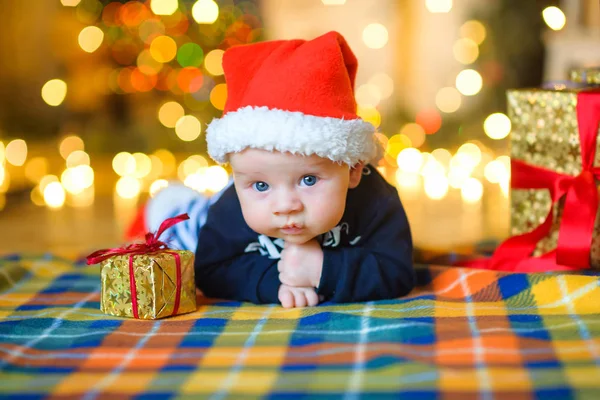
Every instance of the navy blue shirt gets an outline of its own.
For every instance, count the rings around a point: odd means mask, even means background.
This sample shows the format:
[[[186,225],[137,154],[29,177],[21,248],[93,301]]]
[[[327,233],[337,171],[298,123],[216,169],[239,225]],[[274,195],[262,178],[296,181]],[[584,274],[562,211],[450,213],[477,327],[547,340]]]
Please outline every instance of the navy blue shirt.
[[[405,295],[413,289],[416,280],[412,259],[412,242],[409,224],[396,189],[385,181],[376,169],[369,165],[364,168],[361,180],[357,187],[348,191],[345,211],[339,224],[332,230],[319,237],[324,255],[321,278],[317,291],[326,301],[341,302],[355,302],[395,298]],[[284,245],[283,240],[257,234],[245,222],[233,184],[210,209],[205,225],[200,230],[195,260],[196,283],[206,296],[258,303],[279,303],[278,292],[280,284],[277,267],[280,253]]]

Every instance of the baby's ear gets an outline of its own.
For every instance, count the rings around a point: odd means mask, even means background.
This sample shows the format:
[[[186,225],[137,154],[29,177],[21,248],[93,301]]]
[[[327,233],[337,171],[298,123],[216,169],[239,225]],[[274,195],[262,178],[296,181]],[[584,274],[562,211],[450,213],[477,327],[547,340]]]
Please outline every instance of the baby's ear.
[[[351,189],[356,188],[359,184],[362,176],[362,172],[364,167],[364,162],[359,162],[352,167],[351,166],[350,171],[349,188]]]

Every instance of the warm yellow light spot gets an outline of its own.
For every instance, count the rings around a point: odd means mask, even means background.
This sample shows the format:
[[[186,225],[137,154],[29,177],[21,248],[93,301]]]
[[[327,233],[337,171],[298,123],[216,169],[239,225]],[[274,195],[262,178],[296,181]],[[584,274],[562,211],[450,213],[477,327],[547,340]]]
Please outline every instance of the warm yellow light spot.
[[[116,187],[116,191],[119,196],[126,199],[130,199],[134,198],[139,195],[141,187],[140,182],[136,178],[129,176],[124,176],[117,181]]]
[[[409,138],[413,146],[417,148],[423,145],[425,141],[426,134],[422,126],[418,124],[414,123],[409,123],[404,125],[400,131],[400,134],[404,135]]]
[[[169,185],[167,180],[163,179],[159,179],[152,182],[152,183],[149,188],[149,193],[150,197],[154,197],[159,191],[165,188]]]
[[[484,173],[484,177],[491,183],[499,183],[509,177],[509,171],[507,171],[505,165],[500,161],[496,159],[491,161],[485,166]]]
[[[463,64],[470,64],[476,61],[479,55],[479,48],[477,44],[472,39],[466,38],[461,38],[456,41],[453,46],[453,53],[456,60]]]
[[[435,101],[437,106],[442,112],[449,113],[453,113],[459,109],[462,101],[461,96],[457,89],[453,87],[446,87],[441,89],[437,92]]]
[[[175,131],[177,135],[181,140],[186,141],[192,141],[196,139],[200,136],[201,130],[201,123],[196,117],[191,115],[187,115],[180,118],[177,122],[175,127]]]
[[[67,198],[67,204],[73,207],[80,208],[88,207],[94,204],[95,191],[93,185],[88,188],[84,189],[81,193],[75,194]]]
[[[53,106],[57,106],[61,104],[64,100],[66,96],[67,90],[67,86],[65,82],[59,79],[54,79],[49,81],[44,84],[41,91],[41,95],[43,99],[48,105]]]
[[[201,156],[191,156],[179,164],[177,175],[180,181],[184,181],[190,175],[198,173],[202,169],[206,168],[208,165],[207,161]]]
[[[206,192],[206,181],[204,176],[204,172],[203,170],[196,173],[191,174],[185,177],[184,181],[184,185],[193,189],[199,192]]]
[[[461,188],[461,195],[463,200],[468,203],[475,203],[481,200],[483,193],[483,184],[477,179],[472,177],[467,179],[464,183]]]
[[[224,83],[222,83],[217,85],[211,90],[210,95],[210,102],[215,108],[219,110],[223,110],[225,106],[227,98],[227,85]]]
[[[63,206],[65,201],[65,191],[62,185],[58,182],[51,182],[45,186],[43,193],[44,200],[47,206],[51,208],[59,208]]]
[[[362,37],[364,42],[367,47],[374,49],[378,49],[382,48],[387,44],[388,40],[388,32],[384,25],[377,23],[371,23],[364,28],[362,33]]]
[[[40,190],[38,185],[31,190],[30,194],[30,198],[31,200],[34,204],[35,205],[40,207],[45,205],[44,196],[43,198],[43,194]]]
[[[157,15],[172,15],[177,11],[178,7],[178,0],[151,0],[150,7],[153,13]]]
[[[204,172],[204,177],[206,185],[207,190],[214,192],[218,192],[226,186],[228,182],[229,177],[225,169],[220,166],[212,166],[207,168]]]
[[[493,139],[498,140],[506,138],[509,134],[511,130],[511,122],[509,118],[505,114],[501,113],[493,113],[486,118],[484,122],[484,130],[487,136]]]
[[[376,86],[369,84],[363,84],[356,89],[355,96],[357,104],[363,107],[376,107],[379,103],[381,99],[381,95],[379,90]]]
[[[137,152],[133,154],[135,161],[136,166],[134,171],[133,176],[137,178],[143,178],[147,176],[151,171],[152,164],[150,158],[146,154]]]
[[[472,143],[466,143],[461,145],[457,151],[457,155],[460,154],[465,154],[472,160],[471,162],[474,166],[480,163],[482,157],[482,153],[480,148],[476,144]]]
[[[430,12],[435,13],[448,13],[452,8],[453,3],[452,0],[426,0],[426,7]]]
[[[69,7],[74,7],[78,5],[81,1],[82,0],[61,0],[61,4],[64,6]]]
[[[479,45],[485,40],[486,36],[486,29],[484,25],[480,21],[474,20],[469,20],[462,25],[459,30],[461,37],[470,39]]]
[[[48,172],[48,160],[43,157],[34,157],[28,161],[25,165],[25,176],[32,182],[37,184]],[[2,180],[0,179],[0,185]],[[0,169],[2,168],[0,165]]]
[[[145,75],[151,76],[159,73],[163,67],[163,63],[156,60],[151,54],[150,50],[142,50],[138,55],[136,63],[140,71]]]
[[[376,129],[381,123],[381,116],[379,112],[376,108],[370,107],[364,107],[358,106],[357,115],[365,121],[371,123]]]
[[[456,87],[460,93],[466,96],[471,96],[477,94],[481,90],[482,86],[482,78],[480,74],[476,71],[472,69],[467,69],[462,71],[457,75],[456,80]]]
[[[443,148],[437,148],[431,152],[431,156],[442,165],[445,169],[449,169],[452,156],[450,152],[447,149]]]
[[[206,69],[210,74],[214,76],[218,76],[223,74],[222,60],[224,51],[220,49],[216,49],[211,51],[207,54],[205,58],[204,63]]]
[[[165,63],[169,62],[175,58],[177,51],[177,45],[174,39],[168,36],[157,36],[152,42],[149,49],[150,54],[154,60],[161,63]]]
[[[89,26],[82,29],[79,34],[78,38],[78,42],[80,46],[85,52],[92,53],[98,49],[102,43],[104,38],[104,34],[102,30],[95,26]]]
[[[407,148],[413,146],[410,140],[407,136],[400,134],[396,134],[389,138],[387,145],[385,150],[388,155],[393,158],[396,159],[401,151]]]
[[[424,184],[424,190],[427,197],[434,200],[438,200],[444,198],[448,192],[449,188],[447,178],[442,174],[429,174],[424,176],[425,179]]]
[[[344,5],[346,1],[347,0],[322,0],[322,3],[325,5]]]
[[[161,165],[162,169],[161,174],[163,176],[169,176],[175,172],[176,164],[176,159],[174,155],[168,150],[164,149],[159,149],[152,154],[157,157],[161,161]]]
[[[10,186],[10,175],[3,165],[0,165],[0,193],[4,193],[7,192]]]
[[[214,23],[217,19],[219,15],[219,8],[216,2],[212,0],[199,0],[192,6],[192,16],[197,23],[202,24],[210,24]]]
[[[59,180],[57,176],[53,175],[46,175],[40,180],[38,186],[41,194],[45,191],[46,186],[53,182],[59,182]]]
[[[420,187],[421,183],[421,178],[419,174],[408,172],[398,169],[396,172],[395,177],[398,187],[405,189],[414,190]]]
[[[72,194],[78,194],[91,187],[94,181],[94,173],[91,167],[87,165],[80,165],[75,167],[66,169],[61,175],[61,182],[66,191]]]
[[[471,176],[472,169],[458,165],[453,165],[448,174],[448,182],[451,188],[460,189],[468,178]]]
[[[544,9],[542,13],[543,18],[545,22],[551,29],[556,31],[560,30],[565,26],[566,22],[566,17],[564,13],[558,7],[552,6]]]
[[[26,142],[21,139],[15,139],[10,142],[6,145],[5,154],[6,161],[11,164],[15,166],[21,166],[25,163],[27,156],[28,151]]]
[[[158,112],[158,118],[161,123],[166,127],[170,128],[174,128],[178,120],[184,116],[185,112],[183,107],[178,103],[174,101],[170,101],[163,104],[160,108]]]
[[[66,160],[66,163],[67,167],[75,167],[81,165],[90,165],[90,156],[85,152],[81,150],[76,150],[69,154]]]
[[[414,148],[406,148],[401,151],[398,155],[397,160],[398,168],[405,172],[414,173],[418,173],[423,163],[423,157],[420,151]]]
[[[71,135],[64,138],[61,142],[59,146],[59,152],[61,156],[65,161],[72,152],[80,150],[80,151],[84,150],[84,144],[83,140],[79,137],[74,135]]]
[[[113,158],[112,163],[113,170],[121,177],[132,175],[135,171],[136,167],[136,163],[135,159],[131,153],[125,152],[120,152]]]
[[[1,140],[0,143],[0,165],[2,165],[5,159],[5,147],[3,142]]]
[[[388,98],[393,94],[394,88],[394,83],[391,77],[384,73],[379,73],[374,75],[369,79],[368,84],[377,88],[379,96],[382,99]]]

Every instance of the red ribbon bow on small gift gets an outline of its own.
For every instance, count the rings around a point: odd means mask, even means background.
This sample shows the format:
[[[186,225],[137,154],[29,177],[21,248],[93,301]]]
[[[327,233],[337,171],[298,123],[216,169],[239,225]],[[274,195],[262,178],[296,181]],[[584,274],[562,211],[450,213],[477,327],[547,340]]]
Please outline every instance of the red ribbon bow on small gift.
[[[489,269],[524,272],[540,272],[552,270],[578,270],[590,267],[590,250],[599,202],[595,179],[600,177],[600,168],[593,166],[596,153],[596,146],[600,117],[600,91],[586,91],[578,94],[577,113],[581,152],[582,170],[578,176],[571,176],[528,164],[518,160],[511,160],[511,187],[519,189],[549,189],[552,201],[552,207],[544,222],[531,232],[509,238],[498,247],[491,259],[483,262],[474,261],[468,265]],[[559,232],[557,249],[538,257],[531,256],[538,242],[550,233],[552,227],[553,211],[554,205],[562,196],[566,196]]]
[[[88,265],[99,263],[114,256],[123,255],[129,255],[130,288],[131,292],[133,316],[137,319],[139,318],[137,300],[137,294],[133,263],[133,256],[138,255],[146,254],[162,250],[169,250],[169,246],[158,238],[169,228],[178,223],[189,219],[188,214],[182,214],[175,217],[167,219],[163,221],[156,233],[147,232],[145,236],[145,243],[137,243],[131,244],[125,247],[117,248],[104,249],[96,251],[87,256],[86,259]],[[179,254],[175,252],[166,251],[174,256],[176,263],[176,294],[174,307],[171,315],[175,315],[179,309],[181,286],[181,262]]]

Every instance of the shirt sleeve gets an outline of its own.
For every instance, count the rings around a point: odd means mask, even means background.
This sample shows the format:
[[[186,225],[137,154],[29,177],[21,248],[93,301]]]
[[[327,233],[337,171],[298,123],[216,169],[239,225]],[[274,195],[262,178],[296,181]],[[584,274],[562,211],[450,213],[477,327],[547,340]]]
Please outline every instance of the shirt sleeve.
[[[246,247],[258,236],[243,221],[241,213],[235,206],[234,200],[225,198],[224,202],[234,202],[234,204],[215,204],[199,234],[195,260],[195,278],[197,287],[208,297],[252,302],[256,304],[279,303],[278,292],[280,284],[277,267],[277,260],[261,255],[258,251],[246,252]]]
[[[416,279],[412,258],[412,239],[407,217],[398,196],[394,195],[389,197],[383,206],[377,209],[374,217],[365,228],[358,243],[353,246],[327,247],[323,248],[324,258],[318,293],[333,302],[354,302],[396,298],[407,294],[414,288]]]

